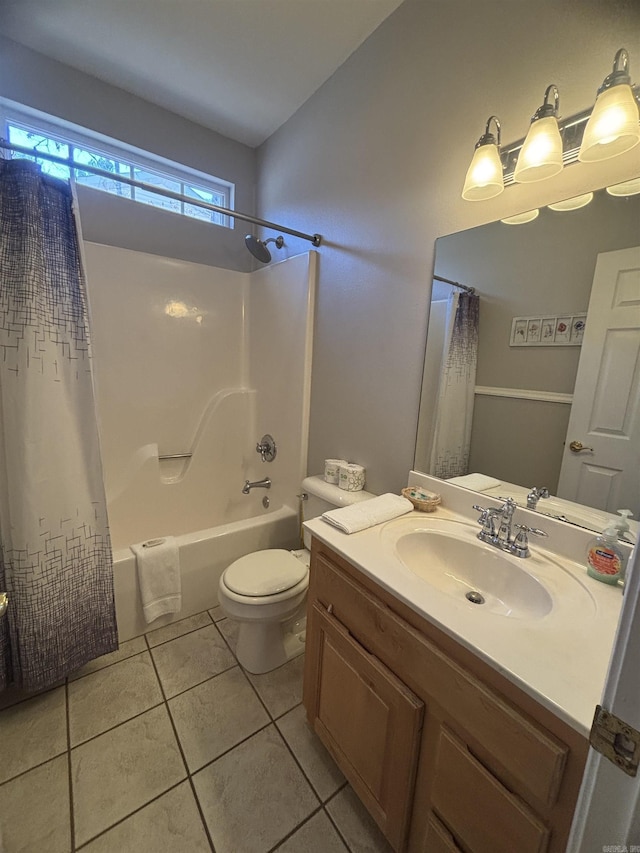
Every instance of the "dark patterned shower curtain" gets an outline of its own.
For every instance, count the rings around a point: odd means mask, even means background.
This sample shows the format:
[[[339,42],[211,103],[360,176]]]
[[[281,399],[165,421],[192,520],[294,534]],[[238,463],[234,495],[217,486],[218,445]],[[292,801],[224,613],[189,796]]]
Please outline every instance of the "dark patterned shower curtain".
[[[0,690],[12,684],[27,690],[44,689],[97,656],[117,649],[112,560],[93,394],[86,299],[71,189],[66,183],[41,174],[38,165],[22,160],[0,161],[0,590],[9,593],[9,608],[0,621]]]
[[[442,366],[436,410],[437,414],[429,473],[444,479],[468,473],[469,455],[474,402],[478,341],[479,313],[479,295],[455,291],[450,295],[448,304]]]

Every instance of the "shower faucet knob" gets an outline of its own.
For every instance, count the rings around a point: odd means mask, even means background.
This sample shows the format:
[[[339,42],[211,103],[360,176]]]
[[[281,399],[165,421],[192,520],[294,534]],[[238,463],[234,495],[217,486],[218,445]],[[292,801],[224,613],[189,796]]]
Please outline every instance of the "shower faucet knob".
[[[260,441],[256,445],[256,450],[261,456],[263,462],[272,462],[275,458],[277,454],[277,449],[275,441],[271,435],[265,434]]]

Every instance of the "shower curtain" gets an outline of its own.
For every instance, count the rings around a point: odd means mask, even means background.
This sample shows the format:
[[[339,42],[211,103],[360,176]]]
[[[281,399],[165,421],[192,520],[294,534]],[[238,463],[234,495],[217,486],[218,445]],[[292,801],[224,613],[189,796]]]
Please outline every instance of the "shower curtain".
[[[0,621],[0,690],[12,684],[29,691],[48,687],[92,659],[117,648],[112,563],[93,394],[86,299],[71,189],[65,182],[40,174],[39,166],[24,160],[0,160],[0,590],[9,593],[9,608]]]
[[[474,294],[455,292],[449,295],[442,365],[436,410],[437,414],[430,463],[430,473],[444,479],[468,473],[468,465],[473,412],[478,343],[479,297]]]

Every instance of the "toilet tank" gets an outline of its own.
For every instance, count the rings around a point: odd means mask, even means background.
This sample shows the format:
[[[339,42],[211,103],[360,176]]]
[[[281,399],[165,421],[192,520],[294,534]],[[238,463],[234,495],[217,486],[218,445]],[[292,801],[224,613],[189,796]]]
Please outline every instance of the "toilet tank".
[[[303,513],[305,521],[318,517],[329,510],[358,503],[376,497],[371,493],[363,490],[352,492],[341,489],[336,485],[325,482],[322,474],[305,478],[302,483],[302,492],[308,495],[308,499],[303,504]],[[303,536],[305,548],[310,549],[311,534],[305,528]]]

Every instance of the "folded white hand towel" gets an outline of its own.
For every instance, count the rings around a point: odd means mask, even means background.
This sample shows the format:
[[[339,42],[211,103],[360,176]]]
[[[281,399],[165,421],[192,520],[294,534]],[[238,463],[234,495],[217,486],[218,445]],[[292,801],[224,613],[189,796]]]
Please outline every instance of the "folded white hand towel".
[[[446,481],[475,491],[484,491],[501,485],[501,481],[486,475],[478,473],[473,473],[466,475],[453,477]]]
[[[147,543],[132,545],[131,549],[136,556],[137,571],[145,619],[148,624],[163,615],[178,612],[181,608],[181,581],[178,545],[174,537],[166,537],[159,540],[151,540]]]
[[[352,505],[326,512],[322,515],[322,519],[348,534],[354,533],[403,515],[413,510],[413,506],[410,501],[399,495],[389,493]]]

